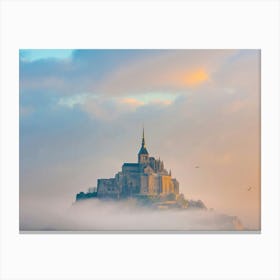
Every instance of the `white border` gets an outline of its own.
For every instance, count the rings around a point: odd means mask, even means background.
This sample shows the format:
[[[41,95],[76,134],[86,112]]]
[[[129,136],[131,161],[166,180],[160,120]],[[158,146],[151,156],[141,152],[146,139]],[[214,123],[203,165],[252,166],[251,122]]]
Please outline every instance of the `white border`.
[[[6,279],[165,279],[279,279],[279,220],[279,76],[279,1],[154,1],[150,2],[106,1],[7,1],[1,1],[1,207],[1,278]],[[37,235],[19,234],[18,229],[18,48],[76,48],[253,48],[262,49],[262,233],[258,235],[120,235],[53,235],[43,234]]]

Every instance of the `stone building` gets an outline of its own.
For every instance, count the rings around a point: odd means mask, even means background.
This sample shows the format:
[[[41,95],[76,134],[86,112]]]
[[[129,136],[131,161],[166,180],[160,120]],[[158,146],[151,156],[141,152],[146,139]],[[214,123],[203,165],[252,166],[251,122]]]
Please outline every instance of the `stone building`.
[[[168,172],[164,167],[164,163],[159,159],[155,159],[154,157],[150,157],[146,146],[144,132],[144,128],[143,131],[141,147],[138,154],[138,163],[124,163],[122,166],[122,170],[116,174],[114,178],[106,179],[98,179],[97,184],[97,197],[102,198],[114,198],[116,199],[128,197],[145,195],[149,196],[156,195],[167,195],[171,193],[179,194],[179,182],[171,176],[171,171]]]

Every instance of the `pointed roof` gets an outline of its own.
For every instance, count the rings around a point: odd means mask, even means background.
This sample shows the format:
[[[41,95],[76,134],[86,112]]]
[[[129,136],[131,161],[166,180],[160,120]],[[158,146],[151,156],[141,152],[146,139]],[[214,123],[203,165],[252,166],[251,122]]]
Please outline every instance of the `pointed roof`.
[[[145,139],[144,131],[144,127],[143,126],[142,140],[142,144],[138,154],[140,155],[141,154],[148,154],[148,152],[146,148]]]

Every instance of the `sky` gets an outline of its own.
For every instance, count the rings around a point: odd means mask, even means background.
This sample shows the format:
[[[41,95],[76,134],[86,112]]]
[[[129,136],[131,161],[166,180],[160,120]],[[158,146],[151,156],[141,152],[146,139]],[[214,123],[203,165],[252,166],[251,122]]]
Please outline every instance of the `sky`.
[[[160,157],[164,162],[165,166],[180,183],[180,190],[187,199],[201,199],[207,207],[231,215],[237,215],[247,227],[260,230],[260,50],[220,50],[19,50],[20,138],[20,212],[24,212],[27,207],[37,212],[41,201],[42,205],[68,207],[74,201],[76,193],[95,187],[98,178],[111,178],[119,171],[124,162],[136,162],[141,142],[142,125],[145,125],[145,135],[147,148],[151,156]]]

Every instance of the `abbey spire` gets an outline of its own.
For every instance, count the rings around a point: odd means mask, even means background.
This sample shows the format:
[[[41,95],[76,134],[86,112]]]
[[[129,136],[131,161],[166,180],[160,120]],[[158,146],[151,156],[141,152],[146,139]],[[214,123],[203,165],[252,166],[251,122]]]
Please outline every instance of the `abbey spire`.
[[[148,162],[149,158],[149,154],[146,147],[145,138],[144,128],[143,126],[142,138],[142,142],[141,147],[138,154],[138,163],[144,163]]]
[[[145,147],[146,149],[145,140],[144,128],[143,126],[142,140],[142,147]]]

